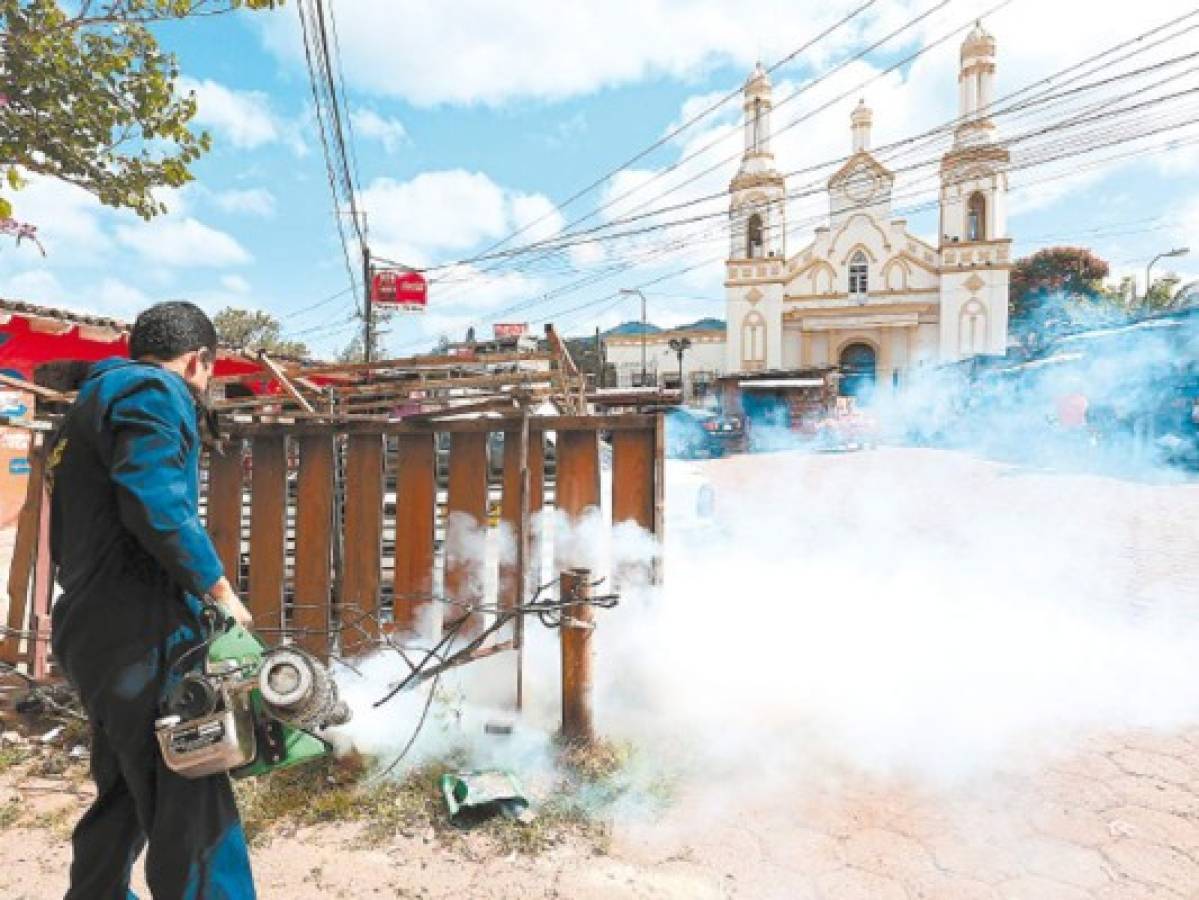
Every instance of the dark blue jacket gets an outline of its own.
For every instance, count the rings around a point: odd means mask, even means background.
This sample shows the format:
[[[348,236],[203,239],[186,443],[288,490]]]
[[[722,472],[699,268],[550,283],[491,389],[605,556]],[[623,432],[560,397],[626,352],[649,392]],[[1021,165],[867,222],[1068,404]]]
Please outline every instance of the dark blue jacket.
[[[93,367],[50,450],[49,468],[52,490],[51,547],[63,595],[54,607],[54,651],[76,681],[81,665],[94,673],[131,659],[159,644],[178,622],[188,595],[198,597],[223,575],[222,565],[198,515],[200,443],[196,404],[183,378],[163,368],[126,359],[108,359]]]

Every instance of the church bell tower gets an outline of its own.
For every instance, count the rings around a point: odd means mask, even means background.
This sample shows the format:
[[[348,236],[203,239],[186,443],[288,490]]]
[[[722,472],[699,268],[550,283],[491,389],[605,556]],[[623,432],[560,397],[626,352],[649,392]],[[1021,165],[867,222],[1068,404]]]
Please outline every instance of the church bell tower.
[[[772,88],[768,75],[759,62],[747,81],[743,93],[744,150],[739,170],[730,185],[730,260],[781,258],[785,255],[785,184],[783,176],[777,172],[771,147]]]
[[[1006,351],[1007,311],[1011,242],[1006,229],[1007,170],[1011,155],[998,139],[993,114],[996,40],[978,24],[969,33],[961,46],[959,78],[959,113],[952,146],[942,159],[940,199],[941,321],[941,359],[956,359],[983,354],[1001,355]]]

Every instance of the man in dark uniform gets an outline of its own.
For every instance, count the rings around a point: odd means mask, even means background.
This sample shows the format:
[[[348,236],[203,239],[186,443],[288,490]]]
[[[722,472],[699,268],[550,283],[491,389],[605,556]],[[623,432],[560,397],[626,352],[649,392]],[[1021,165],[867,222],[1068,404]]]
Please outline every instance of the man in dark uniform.
[[[203,641],[200,598],[207,596],[241,624],[251,625],[250,616],[230,585],[198,515],[201,402],[213,370],[217,340],[211,320],[194,304],[172,301],[149,308],[138,317],[130,335],[130,359],[108,359],[93,366],[50,449],[49,472],[52,493],[51,548],[63,592],[53,609],[52,644],[55,658],[80,695],[92,725],[92,771],[98,795],[75,829],[68,900],[128,900],[131,868],[148,841],[146,877],[155,900],[248,900],[255,897],[246,844],[228,776],[187,779],[165,767],[153,730],[165,689],[186,670],[201,663],[202,651],[187,653]]]

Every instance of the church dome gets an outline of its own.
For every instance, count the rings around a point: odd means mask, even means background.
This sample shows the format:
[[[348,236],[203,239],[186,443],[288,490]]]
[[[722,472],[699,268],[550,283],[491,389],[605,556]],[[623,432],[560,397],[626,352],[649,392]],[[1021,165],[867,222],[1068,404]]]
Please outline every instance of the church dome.
[[[995,56],[996,42],[993,36],[982,27],[981,22],[977,22],[973,28],[966,37],[961,48],[961,59]]]

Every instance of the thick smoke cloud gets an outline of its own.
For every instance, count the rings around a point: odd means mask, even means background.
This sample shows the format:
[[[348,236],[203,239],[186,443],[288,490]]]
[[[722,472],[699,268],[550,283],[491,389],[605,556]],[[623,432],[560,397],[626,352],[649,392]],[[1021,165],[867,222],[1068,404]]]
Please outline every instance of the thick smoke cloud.
[[[618,609],[596,613],[596,710],[602,733],[637,747],[645,781],[671,776],[715,797],[745,791],[812,773],[848,769],[948,786],[1068,750],[1088,734],[1131,728],[1174,729],[1199,721],[1199,685],[1192,676],[1199,649],[1199,573],[1170,571],[1158,544],[1184,528],[1199,491],[1169,457],[1164,418],[1184,391],[1193,331],[1151,322],[1130,332],[1058,341],[1038,367],[1009,363],[928,374],[894,397],[876,400],[883,448],[856,454],[773,452],[714,462],[668,461],[666,545],[627,523],[613,530],[606,510],[573,525],[550,513],[539,520],[547,543],[541,579],[554,577],[554,549],[604,575],[646,566],[660,552],[666,565],[662,587],[626,581]],[[511,739],[484,735],[486,722],[512,719],[512,659],[502,657],[470,666],[444,679],[408,765],[463,748],[470,765],[502,764],[526,773],[552,771],[552,736],[559,722],[558,636],[531,621],[526,655],[526,708]],[[411,693],[376,711],[368,707],[404,669],[395,657],[385,653],[368,663],[365,682],[348,677],[344,689],[358,714],[344,736],[366,752],[388,755],[406,743],[424,707],[424,692]],[[1153,521],[1129,520],[1124,506],[1133,491],[1153,490]],[[1066,426],[1062,397],[1085,396],[1083,424]],[[498,551],[476,536],[455,549],[494,561]]]

